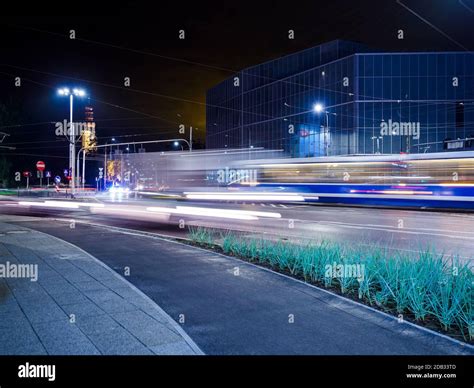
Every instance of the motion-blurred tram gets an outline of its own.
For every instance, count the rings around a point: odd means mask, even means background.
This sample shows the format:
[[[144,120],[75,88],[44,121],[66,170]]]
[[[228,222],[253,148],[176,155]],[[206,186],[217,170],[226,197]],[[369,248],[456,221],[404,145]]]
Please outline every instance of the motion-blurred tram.
[[[273,201],[331,203],[400,207],[457,209],[474,210],[474,151],[465,151],[418,154],[382,155],[359,155],[306,158],[284,158],[282,152],[262,149],[241,149],[237,150],[212,150],[189,152],[148,153],[128,155],[119,164],[123,171],[121,175],[131,177],[123,183],[144,195],[171,194],[189,198],[215,201]]]
[[[326,157],[297,159],[285,159],[242,161],[234,163],[235,171],[252,171],[257,178],[253,181],[237,181],[232,184],[242,190],[296,193],[304,197],[306,202],[340,203],[364,205],[376,205],[441,208],[474,210],[474,152],[469,151],[423,154],[416,154]]]

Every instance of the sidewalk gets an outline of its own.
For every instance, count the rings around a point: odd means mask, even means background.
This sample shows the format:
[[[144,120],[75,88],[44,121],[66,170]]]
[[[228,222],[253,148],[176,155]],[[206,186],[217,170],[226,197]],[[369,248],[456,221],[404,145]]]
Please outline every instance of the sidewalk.
[[[77,247],[49,235],[0,221],[0,354],[5,355],[147,355],[187,355],[202,354],[199,348],[181,328],[162,309],[135,287],[107,266]]]

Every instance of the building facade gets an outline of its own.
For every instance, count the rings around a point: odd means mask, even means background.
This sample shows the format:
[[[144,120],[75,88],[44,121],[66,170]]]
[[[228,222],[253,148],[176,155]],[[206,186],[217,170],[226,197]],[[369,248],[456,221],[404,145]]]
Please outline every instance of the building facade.
[[[379,52],[357,43],[337,40],[246,69],[225,80],[208,91],[206,103],[206,149],[263,147],[269,149],[281,149],[291,157],[302,157],[381,153],[386,154],[436,152],[447,150],[474,149],[474,52],[425,52],[395,53]]]

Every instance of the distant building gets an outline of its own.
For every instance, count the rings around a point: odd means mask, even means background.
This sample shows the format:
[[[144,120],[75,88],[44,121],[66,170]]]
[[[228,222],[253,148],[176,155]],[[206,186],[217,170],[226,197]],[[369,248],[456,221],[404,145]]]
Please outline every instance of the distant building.
[[[469,149],[474,150],[474,52],[379,52],[359,43],[337,40],[242,70],[209,90],[206,101],[206,149],[263,147],[269,149],[282,149],[293,157],[358,154],[391,153],[417,153]]]
[[[82,143],[82,147],[89,153],[94,152],[98,149],[96,148],[97,144],[96,131],[94,117],[93,107],[89,106],[85,106],[85,120],[86,126],[84,131],[81,136]]]

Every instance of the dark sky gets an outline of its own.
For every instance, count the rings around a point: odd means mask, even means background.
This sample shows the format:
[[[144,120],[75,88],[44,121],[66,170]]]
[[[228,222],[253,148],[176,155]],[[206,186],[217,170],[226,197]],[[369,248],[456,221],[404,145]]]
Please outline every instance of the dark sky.
[[[48,8],[42,2],[33,8],[4,11],[0,17],[0,102],[20,107],[22,113],[9,124],[21,124],[25,126],[0,129],[11,134],[7,143],[15,144],[17,151],[0,151],[3,155],[18,154],[13,163],[26,166],[39,159],[59,167],[67,155],[66,143],[55,138],[54,124],[37,123],[61,121],[68,117],[68,99],[60,98],[54,93],[58,86],[82,86],[87,90],[94,108],[100,144],[113,136],[124,142],[176,137],[179,122],[197,128],[195,135],[202,143],[205,135],[205,94],[207,89],[240,69],[338,38],[359,41],[380,49],[392,51],[425,51],[474,49],[474,0],[402,0],[404,4],[443,32],[436,31],[394,0],[267,1],[239,2],[189,2],[176,0],[171,2],[153,1],[154,5],[133,4],[101,8],[93,2],[75,2],[72,9],[64,10]],[[76,105],[75,118],[82,121],[85,101]],[[14,87],[15,76],[22,77],[22,87]],[[289,28],[295,30],[295,40],[289,40],[287,36]],[[396,39],[399,28],[405,31],[405,40]],[[127,89],[123,84],[124,77],[131,77],[131,86]],[[186,39],[178,40],[179,29],[185,29]],[[76,30],[76,40],[69,39],[70,29]]]

